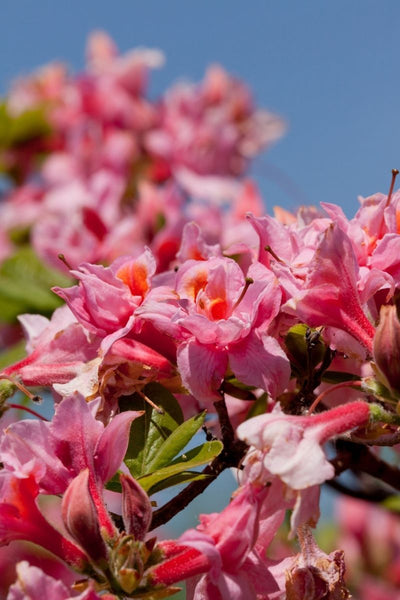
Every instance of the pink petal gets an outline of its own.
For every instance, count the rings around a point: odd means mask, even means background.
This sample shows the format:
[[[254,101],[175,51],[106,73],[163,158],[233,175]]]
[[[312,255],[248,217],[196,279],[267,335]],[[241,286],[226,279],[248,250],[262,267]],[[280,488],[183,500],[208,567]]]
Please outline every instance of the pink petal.
[[[372,353],[372,341],[375,329],[362,310],[357,289],[358,267],[350,239],[333,223],[325,232],[310,264],[304,290],[299,296],[288,303],[290,308],[294,308],[297,316],[311,326],[327,325],[343,329],[352,335],[358,340]]]
[[[284,352],[274,338],[267,336],[260,336],[255,333],[252,333],[240,342],[231,345],[229,349],[229,360],[230,366],[235,375],[242,383],[258,387],[265,390],[273,397],[275,397],[284,390],[288,383],[290,375],[290,364]]]
[[[144,411],[127,411],[116,415],[103,431],[96,445],[94,456],[94,466],[96,474],[104,484],[117,472],[124,458],[128,446],[130,429],[132,421],[141,416]]]
[[[226,353],[213,347],[200,344],[194,340],[190,340],[179,347],[177,354],[177,364],[184,386],[199,400],[204,402],[213,401],[220,399],[218,391],[226,371],[228,361]]]
[[[42,600],[48,598],[52,600],[68,600],[70,594],[64,584],[47,575],[40,569],[34,566],[31,566],[25,561],[18,563],[16,570],[18,579],[10,588],[7,600]]]

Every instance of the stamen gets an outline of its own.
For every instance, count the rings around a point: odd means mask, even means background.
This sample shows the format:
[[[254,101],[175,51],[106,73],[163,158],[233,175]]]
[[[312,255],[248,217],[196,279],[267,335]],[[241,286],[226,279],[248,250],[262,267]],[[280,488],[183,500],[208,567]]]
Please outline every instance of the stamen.
[[[20,391],[32,401],[36,403],[38,403],[42,402],[42,398],[38,395],[31,392],[19,381],[15,378],[11,376],[7,376],[7,379],[13,383]]]
[[[142,391],[138,391],[138,394],[154,409],[157,413],[161,415],[165,414],[165,410],[155,404],[152,400],[145,395]]]
[[[64,254],[60,253],[58,255],[59,260],[64,263],[64,265],[69,269],[67,270],[71,270],[73,269],[72,267],[67,260]]]
[[[265,251],[266,251],[271,254],[272,257],[277,261],[283,264],[284,264],[284,261],[277,256],[276,254],[272,249],[270,245],[268,245],[264,247]]]
[[[392,178],[390,187],[386,204],[386,206],[389,206],[395,183],[396,178],[399,173],[399,170],[395,169],[392,169]]]
[[[254,281],[252,278],[248,277],[246,277],[245,281],[245,285],[238,299],[235,303],[232,308],[234,311],[243,299],[249,287]]]

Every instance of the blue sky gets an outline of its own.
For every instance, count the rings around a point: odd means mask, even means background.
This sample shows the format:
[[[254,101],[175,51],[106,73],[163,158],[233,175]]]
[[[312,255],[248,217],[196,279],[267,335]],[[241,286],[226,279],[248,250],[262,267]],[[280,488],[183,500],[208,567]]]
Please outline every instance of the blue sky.
[[[350,216],[358,207],[357,196],[388,190],[391,169],[400,166],[400,116],[399,37],[400,13],[397,0],[336,0],[330,3],[322,0],[285,1],[253,0],[249,2],[221,0],[196,3],[185,0],[147,0],[141,3],[134,0],[87,0],[83,2],[59,0],[2,0],[2,17],[0,23],[0,91],[4,93],[13,78],[53,59],[65,59],[75,70],[83,67],[85,41],[89,32],[97,28],[109,31],[123,51],[138,45],[160,48],[166,53],[167,65],[153,76],[152,91],[157,94],[178,78],[200,79],[208,63],[218,62],[249,83],[259,104],[275,110],[287,119],[289,128],[286,138],[255,164],[254,172],[261,186],[267,207],[280,204],[289,208],[301,203],[318,204],[321,200],[341,204]]]

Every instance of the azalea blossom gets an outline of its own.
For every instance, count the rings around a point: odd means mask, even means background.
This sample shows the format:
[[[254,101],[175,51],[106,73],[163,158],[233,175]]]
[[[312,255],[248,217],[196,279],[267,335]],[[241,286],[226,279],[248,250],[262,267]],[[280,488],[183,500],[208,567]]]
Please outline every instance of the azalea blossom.
[[[275,339],[267,335],[267,327],[279,310],[281,294],[275,278],[272,273],[257,263],[251,266],[245,279],[242,271],[234,261],[224,258],[211,258],[206,261],[187,260],[178,270],[175,286],[176,292],[163,302],[154,300],[150,294],[137,313],[140,317],[153,323],[156,328],[169,333],[178,341],[177,364],[184,384],[193,395],[206,402],[218,398],[218,389],[229,366],[237,378],[244,383],[265,389],[273,396],[283,390],[289,376],[289,364],[286,356]]]
[[[277,475],[289,486],[295,490],[301,490],[305,488],[320,484],[334,476],[334,468],[327,459],[322,449],[322,445],[330,439],[342,433],[367,424],[369,419],[370,409],[367,403],[360,401],[355,401],[332,409],[316,415],[306,416],[292,416],[284,414],[277,405],[272,413],[257,416],[241,424],[237,429],[238,436],[249,444],[257,448],[263,453],[262,464],[270,473]]]

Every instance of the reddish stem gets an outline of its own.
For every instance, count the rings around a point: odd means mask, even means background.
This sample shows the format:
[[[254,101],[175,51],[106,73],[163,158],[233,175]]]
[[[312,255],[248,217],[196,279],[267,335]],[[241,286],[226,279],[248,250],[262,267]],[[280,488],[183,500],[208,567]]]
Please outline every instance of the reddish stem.
[[[362,383],[360,379],[357,381],[350,381],[342,382],[331,387],[327,389],[320,393],[309,408],[308,415],[311,415],[317,406],[327,395],[336,390],[341,388],[348,387],[354,387],[361,388]]]
[[[33,410],[28,407],[22,405],[11,403],[7,403],[7,406],[10,408],[25,410],[27,412],[35,416],[44,421],[48,421],[48,419],[44,417],[35,411]]]

